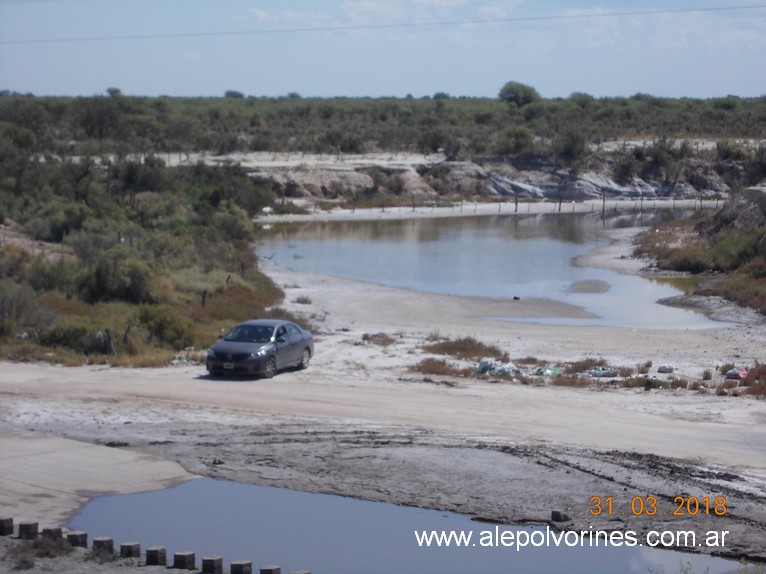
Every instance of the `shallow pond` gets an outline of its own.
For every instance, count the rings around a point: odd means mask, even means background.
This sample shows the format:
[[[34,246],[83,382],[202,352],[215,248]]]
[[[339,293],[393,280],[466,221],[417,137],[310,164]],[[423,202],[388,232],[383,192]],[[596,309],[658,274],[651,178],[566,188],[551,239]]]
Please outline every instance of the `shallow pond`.
[[[580,306],[597,315],[597,319],[551,319],[537,321],[558,324],[589,324],[662,328],[708,328],[719,325],[698,312],[656,304],[660,299],[681,294],[681,290],[672,284],[608,270],[583,267],[574,264],[578,258],[608,244],[607,230],[623,227],[649,226],[673,214],[659,210],[655,215],[622,215],[604,219],[592,214],[505,215],[457,218],[346,222],[316,222],[278,226],[260,233],[258,251],[261,256],[270,257],[280,265],[294,270],[325,274],[436,293],[504,298],[521,297],[547,297]],[[602,292],[573,292],[571,284],[582,281],[595,282],[608,288]]]
[[[227,566],[233,560],[252,560],[255,572],[261,566],[272,564],[281,566],[283,572],[306,569],[315,574],[406,574],[458,574],[504,572],[588,574],[609,573],[679,573],[688,563],[693,572],[715,574],[736,570],[737,563],[698,555],[639,547],[629,548],[531,547],[481,547],[482,533],[507,531],[532,533],[534,529],[501,526],[473,521],[461,515],[321,494],[315,494],[201,478],[161,491],[105,497],[90,501],[69,523],[67,527],[88,532],[92,537],[106,535],[115,538],[115,545],[129,541],[141,542],[143,552],[149,546],[165,546],[171,563],[173,552],[195,551],[199,568],[203,556],[222,556]],[[475,547],[419,547],[414,531],[472,531]]]

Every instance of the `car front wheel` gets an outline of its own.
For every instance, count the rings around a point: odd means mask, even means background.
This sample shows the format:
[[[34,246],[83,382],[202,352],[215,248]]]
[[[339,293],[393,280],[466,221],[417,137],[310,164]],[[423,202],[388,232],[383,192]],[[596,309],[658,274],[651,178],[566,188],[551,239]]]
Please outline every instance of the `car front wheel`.
[[[276,374],[277,370],[277,365],[275,357],[270,357],[267,361],[263,371],[264,378],[272,378]]]
[[[301,369],[306,369],[309,365],[310,360],[311,358],[311,354],[308,348],[304,349],[299,367]]]

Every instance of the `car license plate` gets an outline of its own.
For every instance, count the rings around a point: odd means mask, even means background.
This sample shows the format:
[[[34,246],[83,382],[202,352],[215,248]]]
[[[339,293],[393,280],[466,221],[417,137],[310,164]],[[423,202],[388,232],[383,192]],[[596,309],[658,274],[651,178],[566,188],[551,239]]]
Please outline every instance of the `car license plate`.
[[[223,367],[225,368],[223,369],[234,369],[234,364],[232,363],[224,363]]]

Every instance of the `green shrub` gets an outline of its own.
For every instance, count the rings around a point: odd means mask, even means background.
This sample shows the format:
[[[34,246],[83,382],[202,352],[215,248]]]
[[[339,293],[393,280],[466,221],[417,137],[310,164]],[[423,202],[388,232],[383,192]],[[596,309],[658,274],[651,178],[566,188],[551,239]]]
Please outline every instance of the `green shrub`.
[[[77,292],[78,270],[76,262],[72,260],[62,259],[52,262],[39,257],[34,260],[31,266],[28,281],[31,287],[38,291],[49,290],[54,290],[63,293],[72,294]]]
[[[763,239],[763,233],[753,232],[748,233],[733,233],[726,235],[715,241],[711,247],[710,252],[711,263],[714,268],[723,271],[730,271],[735,270],[744,265],[759,253],[759,247]]]
[[[581,130],[572,129],[557,138],[554,143],[554,148],[556,152],[564,158],[571,161],[580,159],[587,155],[588,151],[588,142]]]
[[[40,305],[34,292],[28,287],[8,281],[1,281],[0,286],[0,336],[7,336],[11,334],[17,329],[37,329],[51,322],[56,318],[54,314]]]
[[[149,342],[155,339],[177,350],[190,346],[194,343],[194,330],[191,321],[182,316],[178,310],[166,305],[145,305],[141,307],[138,316],[138,320],[149,332]]]
[[[528,152],[532,149],[534,141],[534,134],[529,128],[522,126],[514,126],[505,130],[501,137],[500,141],[496,145],[495,153],[502,155],[510,155]]]
[[[625,184],[630,182],[638,175],[640,168],[640,164],[633,154],[629,153],[623,153],[614,166],[613,171],[616,180],[621,183]]]
[[[116,300],[139,304],[154,301],[150,288],[152,279],[150,270],[146,264],[129,256],[121,249],[115,249],[99,255],[94,265],[84,271],[80,278],[79,285],[81,296],[86,302],[112,301]]]
[[[72,350],[85,355],[106,355],[113,354],[113,341],[107,331],[92,331],[82,326],[70,326],[56,325],[49,329],[42,331],[39,336],[39,343],[46,347],[59,347]]]
[[[735,142],[728,140],[724,140],[716,142],[716,156],[719,161],[741,161],[746,160],[749,156],[747,150],[743,149],[742,146]]]

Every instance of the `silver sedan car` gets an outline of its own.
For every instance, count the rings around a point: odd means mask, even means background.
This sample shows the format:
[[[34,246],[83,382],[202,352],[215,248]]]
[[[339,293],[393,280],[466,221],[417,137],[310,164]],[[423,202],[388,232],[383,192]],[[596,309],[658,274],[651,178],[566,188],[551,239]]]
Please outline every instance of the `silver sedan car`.
[[[238,324],[216,342],[207,352],[206,367],[210,374],[250,374],[271,378],[279,371],[290,367],[307,368],[314,352],[313,336],[310,332],[289,321],[279,320],[264,319],[248,321]]]

